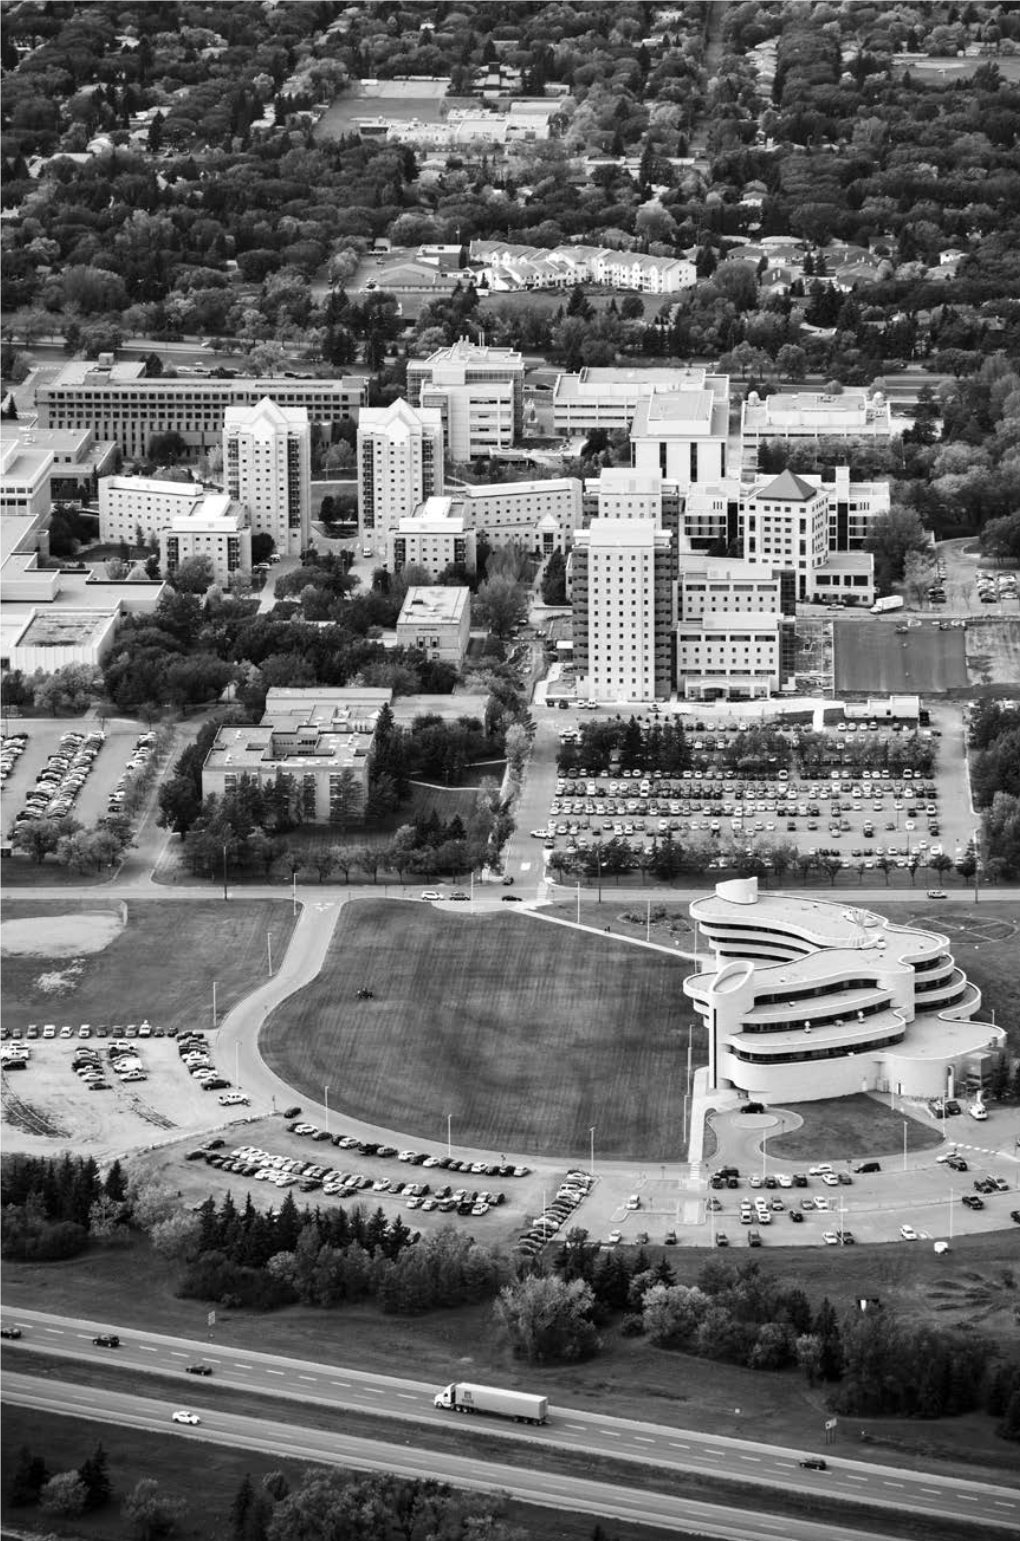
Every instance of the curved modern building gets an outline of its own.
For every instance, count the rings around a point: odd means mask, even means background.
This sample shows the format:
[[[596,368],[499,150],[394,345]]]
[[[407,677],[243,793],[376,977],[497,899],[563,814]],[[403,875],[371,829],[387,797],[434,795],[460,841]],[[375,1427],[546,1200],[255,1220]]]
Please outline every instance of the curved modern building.
[[[1005,1041],[1004,1030],[976,1019],[982,995],[955,963],[945,935],[898,924],[846,902],[759,892],[756,877],[719,883],[713,895],[691,902],[690,916],[716,956],[716,968],[688,976],[683,988],[708,1028],[710,1084],[734,1088],[765,1102],[811,1101],[869,1090],[913,1097],[950,1096],[984,1084]]]

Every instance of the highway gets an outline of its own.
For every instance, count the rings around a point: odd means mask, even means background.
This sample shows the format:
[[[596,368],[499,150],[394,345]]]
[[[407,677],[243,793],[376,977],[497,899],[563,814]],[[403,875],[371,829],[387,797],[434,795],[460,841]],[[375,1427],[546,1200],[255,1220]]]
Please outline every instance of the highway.
[[[799,1467],[804,1451],[609,1416],[552,1405],[549,1425],[537,1429],[486,1418],[480,1426],[487,1435],[513,1442],[654,1466],[677,1473],[695,1472],[791,1492],[812,1493],[823,1483],[827,1501],[856,1500],[876,1507],[980,1523],[987,1529],[1020,1532],[1020,1489],[850,1459],[825,1449],[829,1469],[823,1474]],[[112,1365],[140,1373],[181,1376],[180,1402],[202,1411],[209,1390],[220,1387],[446,1428],[452,1416],[433,1407],[436,1385],[133,1329],[118,1329],[110,1324],[25,1310],[4,1317],[21,1325],[24,1335],[18,1348],[3,1346],[4,1393],[27,1378],[44,1399],[56,1388],[13,1373],[26,1351]],[[208,1412],[213,1430],[257,1422],[232,1418],[216,1409]],[[118,1331],[120,1349],[93,1346],[93,1335]],[[214,1367],[209,1379],[188,1376],[185,1366],[199,1360]],[[93,1388],[87,1395],[112,1408],[114,1404]],[[448,1459],[433,1452],[428,1457],[434,1476],[436,1463]],[[163,1428],[169,1415],[164,1407],[158,1415]],[[620,1513],[609,1506],[596,1512]],[[305,1430],[314,1440],[325,1437]]]
[[[531,1504],[666,1528],[678,1536],[690,1532],[731,1541],[849,1541],[894,1541],[881,1532],[788,1517],[778,1519],[748,1511],[625,1486],[518,1468],[402,1445],[384,1444],[335,1432],[266,1422],[217,1410],[203,1413],[200,1427],[170,1423],[170,1405],[123,1393],[100,1391],[78,1385],[38,1381],[29,1376],[6,1374],[3,1391],[10,1402],[50,1412],[166,1434],[171,1433],[188,1440],[268,1452],[277,1458],[383,1471],[403,1477],[446,1481],[460,1488],[502,1492]]]

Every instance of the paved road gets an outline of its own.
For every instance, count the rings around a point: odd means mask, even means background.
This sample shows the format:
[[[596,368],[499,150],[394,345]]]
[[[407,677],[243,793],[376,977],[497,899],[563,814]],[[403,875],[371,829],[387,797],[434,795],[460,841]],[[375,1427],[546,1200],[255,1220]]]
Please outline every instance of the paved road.
[[[177,1374],[181,1380],[180,1402],[204,1406],[207,1393],[226,1387],[327,1407],[336,1407],[438,1427],[451,1422],[450,1414],[433,1408],[436,1386],[409,1379],[383,1376],[303,1359],[275,1355],[34,1311],[23,1311],[16,1316],[26,1335],[17,1348],[5,1344],[3,1356],[5,1394],[19,1366],[34,1352],[98,1364],[112,1364],[144,1374]],[[784,1491],[814,1491],[820,1479],[797,1465],[804,1452],[754,1439],[734,1439],[553,1404],[546,1427],[536,1429],[487,1419],[483,1426],[487,1436],[537,1448],[579,1451],[673,1471],[711,1473]],[[834,1449],[825,1456],[831,1468],[824,1480],[827,1501],[863,1499],[876,1506],[943,1518],[981,1519],[991,1528],[1020,1527],[1020,1485],[1002,1486],[941,1473],[919,1472],[880,1462],[848,1460]],[[213,1365],[215,1377],[206,1382],[186,1375],[185,1366],[197,1360]],[[115,1351],[92,1346],[93,1335],[118,1330],[122,1346]]]
[[[217,1410],[204,1413],[200,1428],[170,1423],[171,1406],[120,1393],[91,1391],[72,1384],[37,1382],[30,1377],[10,1376],[6,1383],[7,1398],[18,1404],[136,1428],[175,1434],[189,1441],[272,1453],[275,1458],[391,1473],[409,1479],[440,1480],[465,1489],[501,1493],[534,1505],[669,1529],[678,1536],[692,1531],[724,1541],[775,1541],[777,1534],[793,1541],[895,1541],[874,1528],[859,1529],[849,1520],[834,1524],[773,1517],[622,1485],[592,1482],[548,1472],[534,1471],[419,1448],[395,1447],[337,1432],[281,1425]],[[937,1522],[933,1516],[931,1538],[937,1541]]]

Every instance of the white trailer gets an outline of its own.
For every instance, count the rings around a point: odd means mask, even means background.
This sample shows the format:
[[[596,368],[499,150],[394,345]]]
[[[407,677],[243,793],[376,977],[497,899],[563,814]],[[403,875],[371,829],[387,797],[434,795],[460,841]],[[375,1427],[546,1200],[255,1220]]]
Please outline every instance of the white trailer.
[[[876,599],[871,608],[871,613],[877,614],[900,609],[904,606],[903,596],[891,595]]]
[[[504,1417],[520,1422],[543,1425],[547,1420],[548,1403],[546,1397],[515,1391],[455,1382],[447,1386],[435,1395],[434,1402],[435,1407],[463,1413],[477,1413]]]

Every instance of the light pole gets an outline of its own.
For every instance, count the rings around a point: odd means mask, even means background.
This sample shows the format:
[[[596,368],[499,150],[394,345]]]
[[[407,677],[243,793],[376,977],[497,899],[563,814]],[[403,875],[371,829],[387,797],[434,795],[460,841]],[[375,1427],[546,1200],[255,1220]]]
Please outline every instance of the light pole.
[[[908,1136],[908,1121],[903,1119],[903,1171],[907,1172],[907,1158]]]
[[[595,1157],[594,1152],[595,1148],[594,1144],[595,1126],[591,1126],[590,1131],[590,1175],[594,1179],[594,1169]]]
[[[329,1083],[324,1083],[325,1107],[325,1125],[327,1133],[329,1132],[330,1115],[329,1112]]]
[[[225,902],[228,898],[227,871],[228,843],[224,842],[222,845],[222,870],[223,898]]]
[[[212,984],[212,1024],[213,1028],[217,1028],[217,982],[214,980]]]
[[[954,1207],[953,1203],[954,1197],[954,1193],[952,1188],[949,1189],[949,1218],[948,1237],[950,1241],[953,1239],[953,1219]]]
[[[296,916],[297,909],[296,892],[296,873],[297,869],[295,868],[292,872],[292,914]]]
[[[448,1129],[447,1136],[447,1152],[448,1156],[452,1156],[452,1113],[447,1113],[447,1120]]]
[[[239,1068],[239,1040],[235,1042],[235,1074],[234,1078],[235,1086],[239,1087],[240,1083]]]
[[[268,969],[268,971],[271,977],[273,970],[272,947],[271,931],[267,935]]]
[[[598,903],[601,904],[602,900],[602,847],[601,842],[596,842],[593,849],[597,864],[598,882]]]

